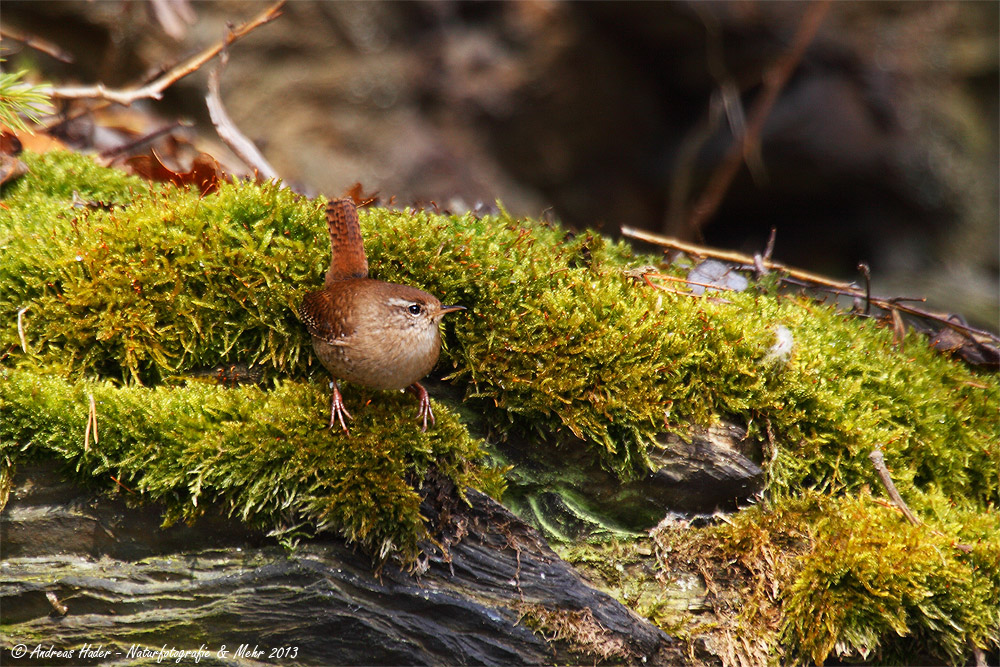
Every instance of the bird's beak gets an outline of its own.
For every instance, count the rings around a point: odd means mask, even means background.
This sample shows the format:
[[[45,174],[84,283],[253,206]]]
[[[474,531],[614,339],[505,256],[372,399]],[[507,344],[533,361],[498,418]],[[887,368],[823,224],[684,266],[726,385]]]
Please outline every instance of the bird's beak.
[[[463,306],[457,305],[442,305],[439,310],[439,314],[444,314],[448,313],[467,309]]]

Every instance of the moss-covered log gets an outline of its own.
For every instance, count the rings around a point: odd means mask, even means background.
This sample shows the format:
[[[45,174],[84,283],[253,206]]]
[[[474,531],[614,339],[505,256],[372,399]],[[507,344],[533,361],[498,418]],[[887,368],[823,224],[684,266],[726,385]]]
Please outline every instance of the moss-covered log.
[[[374,277],[419,286],[470,311],[446,324],[442,367],[463,398],[437,408],[438,428],[424,436],[396,417],[411,408],[388,394],[349,388],[348,407],[358,419],[348,443],[323,430],[322,374],[294,310],[302,294],[318,285],[329,256],[319,202],[301,199],[275,184],[226,183],[213,195],[143,183],[78,155],[24,156],[32,172],[4,187],[0,219],[0,441],[5,471],[26,461],[55,458],[79,480],[110,491],[129,485],[139,500],[164,502],[171,517],[195,517],[206,504],[217,505],[254,525],[291,536],[327,527],[359,540],[377,554],[397,553],[412,562],[426,528],[418,510],[420,481],[433,468],[457,485],[497,490],[502,482],[455,414],[473,410],[491,439],[525,443],[519,462],[587,461],[625,483],[646,477],[670,445],[664,434],[729,421],[746,427],[748,438],[762,445],[766,505],[738,516],[750,526],[789,517],[781,508],[817,496],[816,507],[854,512],[899,545],[936,536],[972,551],[945,556],[943,572],[916,564],[869,577],[864,569],[887,553],[884,542],[857,540],[810,558],[767,549],[784,576],[773,578],[779,632],[737,628],[735,646],[765,637],[768,658],[821,661],[835,653],[892,651],[902,633],[925,653],[957,661],[999,642],[1000,579],[990,536],[1000,503],[999,381],[936,353],[915,333],[899,341],[883,323],[851,317],[833,307],[766,287],[699,298],[660,292],[628,278],[629,269],[652,261],[602,237],[502,215],[484,218],[381,209],[363,211],[362,226]],[[924,535],[879,514],[879,481],[867,454],[879,446],[901,492],[928,532]],[[191,380],[208,368],[247,364],[261,381],[259,388],[206,387]],[[724,541],[726,558],[751,558],[755,544],[732,532],[692,528],[691,540]],[[805,512],[790,534],[833,534],[824,511]],[[967,594],[947,582],[972,570],[982,591],[961,614],[954,611]],[[787,358],[768,354],[779,329],[795,342]],[[89,442],[85,427],[92,394],[101,441]],[[836,614],[828,607],[848,602],[865,614]],[[742,605],[751,609],[762,600],[744,592]],[[845,585],[843,599],[823,594]],[[910,601],[934,595],[933,607]]]

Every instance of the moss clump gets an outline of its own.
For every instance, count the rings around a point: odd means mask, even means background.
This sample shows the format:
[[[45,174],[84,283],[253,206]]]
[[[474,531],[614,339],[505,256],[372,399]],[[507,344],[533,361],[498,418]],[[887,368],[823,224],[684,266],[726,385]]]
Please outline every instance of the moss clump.
[[[664,525],[654,531],[658,560],[665,574],[686,570],[702,573],[708,585],[714,621],[704,622],[691,635],[705,637],[720,655],[731,657],[729,663],[821,664],[830,657],[872,659],[892,663],[921,656],[955,664],[964,662],[972,645],[985,650],[996,647],[1000,615],[1000,514],[944,509],[941,521],[918,526],[908,524],[899,511],[864,492],[856,496],[836,498],[810,491],[799,498],[788,498],[768,506],[746,509],[724,524],[693,530],[686,526]]]
[[[574,611],[558,609],[553,610],[540,605],[523,603],[518,606],[521,622],[550,641],[565,641],[574,652],[597,657],[605,661],[621,661],[636,657],[621,637],[617,636],[599,623],[588,606]]]
[[[573,443],[625,478],[646,472],[647,454],[660,430],[726,417],[751,424],[751,436],[767,430],[780,447],[770,471],[772,485],[784,490],[806,486],[848,490],[875,481],[866,454],[878,444],[902,487],[934,485],[979,503],[1000,502],[995,406],[1000,402],[998,383],[941,357],[914,335],[897,350],[888,329],[848,318],[831,307],[761,293],[728,293],[725,300],[685,298],[634,285],[622,272],[636,261],[625,246],[588,234],[573,237],[561,229],[503,217],[480,219],[378,209],[361,213],[374,277],[414,284],[472,311],[449,322],[447,360],[488,419],[503,432],[513,427]],[[222,363],[252,362],[268,376],[306,374],[312,358],[307,337],[293,310],[303,292],[315,288],[329,259],[320,202],[305,201],[274,185],[224,184],[217,194],[202,198],[192,191],[165,187],[113,210],[74,208],[66,196],[88,179],[100,181],[103,195],[126,192],[132,181],[111,170],[98,170],[84,157],[51,155],[27,158],[33,174],[4,192],[11,210],[0,212],[3,260],[0,264],[0,344],[18,356],[17,311],[27,306],[27,344],[47,369],[156,383],[175,374]],[[797,353],[786,365],[762,364],[778,324],[793,332]],[[40,223],[26,193],[47,190],[63,208]],[[71,182],[60,188],[33,184],[53,163],[74,165],[57,172]]]
[[[782,491],[808,486],[850,490],[877,481],[866,455],[878,444],[905,487],[932,485],[978,504],[1000,502],[996,418],[1000,389],[995,376],[978,374],[935,353],[921,336],[911,335],[897,349],[891,331],[876,323],[856,320],[833,308],[798,298],[753,292],[726,293],[724,300],[677,296],[634,285],[622,271],[649,258],[633,258],[626,247],[592,235],[571,236],[563,230],[525,222],[375,210],[362,216],[371,262],[383,279],[415,283],[471,309],[470,317],[458,318],[449,341],[455,379],[467,382],[469,395],[500,428],[562,435],[562,442],[590,449],[594,456],[623,476],[644,474],[646,455],[663,429],[710,423],[721,416],[750,424],[752,437],[768,431],[772,440],[781,444],[769,469],[771,486]],[[763,364],[778,324],[791,330],[797,351],[788,364]]]
[[[65,214],[67,207],[83,209],[89,206],[106,207],[127,205],[135,199],[147,196],[161,190],[138,177],[128,175],[118,170],[101,167],[88,157],[69,153],[53,153],[42,155],[26,152],[20,158],[29,166],[29,175],[2,185],[2,195],[8,207],[19,210],[25,233],[58,229],[45,214],[55,217]]]
[[[325,384],[281,381],[268,391],[257,387],[226,388],[198,382],[184,387],[118,387],[107,382],[71,381],[26,370],[0,368],[0,444],[8,460],[56,459],[79,480],[114,491],[119,483],[144,500],[164,503],[168,521],[194,519],[208,506],[220,505],[250,525],[292,538],[327,528],[337,529],[384,558],[396,554],[406,562],[417,556],[417,541],[425,536],[418,489],[432,467],[463,489],[469,485],[499,494],[501,481],[497,472],[474,465],[484,452],[448,409],[439,406],[436,428],[423,435],[411,414],[413,406],[401,395],[389,395],[362,407],[371,396],[359,391],[347,399],[357,418],[351,438],[324,429],[329,399]],[[90,395],[95,399],[99,441],[85,435]],[[382,437],[387,430],[397,437]]]
[[[1000,542],[1000,514],[973,514],[961,511],[948,510],[952,530],[945,532],[932,525],[912,526],[895,510],[873,502],[866,493],[859,497],[821,501],[815,522],[811,547],[796,566],[794,580],[784,587],[782,638],[800,658],[822,663],[829,654],[866,657],[875,652],[891,663],[915,655],[927,655],[956,664],[963,662],[971,645],[984,649],[997,646],[997,629],[1000,625]]]
[[[278,373],[303,373],[310,356],[302,351],[309,342],[293,311],[302,290],[321,272],[323,249],[316,241],[313,228],[323,220],[319,202],[306,202],[279,185],[223,185],[217,195],[203,198],[189,189],[164,188],[151,191],[136,179],[95,165],[82,155],[25,156],[32,173],[3,192],[9,211],[0,212],[0,310],[4,315],[0,343],[6,350],[20,345],[13,315],[24,306],[27,340],[39,363],[67,374],[90,374],[154,384],[176,373],[221,363],[240,362],[257,364],[272,377]],[[112,204],[111,209],[72,205],[74,191]]]
[[[627,266],[649,262],[602,238],[514,220],[462,218],[374,210],[364,216],[370,254],[385,279],[419,283],[446,299],[470,306],[473,316],[456,322],[449,350],[458,367],[452,377],[468,382],[467,399],[480,405],[501,433],[514,429],[556,435],[557,445],[582,448],[623,477],[643,473],[647,454],[661,430],[725,418],[750,424],[750,434],[769,443],[768,492],[775,510],[740,513],[732,530],[690,531],[693,544],[717,543],[718,563],[743,562],[751,595],[731,599],[741,630],[729,635],[752,642],[752,654],[729,648],[731,658],[822,660],[834,646],[845,653],[878,651],[887,659],[904,647],[951,659],[967,655],[973,646],[997,646],[1000,624],[989,606],[1000,604],[997,562],[981,552],[1000,503],[1000,444],[996,438],[1000,387],[995,376],[971,370],[931,350],[923,337],[911,333],[898,346],[889,329],[803,298],[771,293],[726,293],[724,299],[698,299],[669,295],[631,284],[622,274]],[[928,524],[918,534],[938,536],[912,571],[870,578],[851,592],[853,608],[878,612],[834,619],[844,600],[797,595],[797,606],[783,602],[797,591],[824,591],[829,584],[824,571],[803,565],[826,562],[830,568],[877,561],[893,541],[912,545],[913,530],[867,496],[865,489],[880,484],[867,455],[880,446],[904,496]],[[853,543],[851,552],[817,550],[809,561],[796,559],[806,535],[820,533],[831,541],[851,523],[827,521],[828,515],[847,514],[858,502],[873,518],[853,517],[855,527],[882,522],[878,539]],[[648,587],[639,573],[631,583],[617,584],[620,599],[673,626],[684,625],[671,613],[659,614],[656,596],[636,598],[634,592]],[[787,364],[765,362],[777,325],[792,331],[796,350]],[[929,579],[919,572],[931,566],[931,551],[966,540],[977,545],[975,558],[953,550]],[[963,577],[979,571],[980,598],[964,615],[956,611],[968,589],[944,581]],[[823,511],[793,510],[802,495],[823,500]],[[954,518],[984,529],[967,535]],[[804,620],[824,616],[822,631]],[[883,605],[885,597],[900,600],[895,611]],[[917,643],[903,644],[896,639],[902,631]],[[934,607],[913,603],[933,595]]]

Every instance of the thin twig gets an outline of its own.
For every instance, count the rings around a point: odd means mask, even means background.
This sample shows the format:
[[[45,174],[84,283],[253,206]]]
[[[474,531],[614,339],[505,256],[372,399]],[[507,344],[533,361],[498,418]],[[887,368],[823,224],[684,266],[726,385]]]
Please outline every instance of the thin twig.
[[[763,260],[771,260],[776,243],[777,227],[771,227],[769,237],[763,255]]]
[[[72,55],[57,45],[32,35],[27,34],[7,27],[2,27],[0,30],[0,37],[9,39],[23,43],[26,46],[42,52],[63,63],[70,64],[74,62]]]
[[[100,152],[100,157],[106,160],[112,160],[121,155],[130,153],[144,145],[150,143],[180,127],[190,127],[190,123],[186,121],[174,121],[174,122],[161,128],[148,133],[134,140],[122,145],[113,147]]]
[[[873,297],[872,302],[882,308],[889,310],[893,309],[918,317],[930,319],[943,324],[955,331],[988,340],[995,344],[1000,344],[1000,337],[988,331],[971,326],[951,319],[952,315],[943,315],[912,307],[899,303],[894,303],[888,300]]]
[[[764,260],[763,256],[759,254],[755,254],[753,257],[754,264],[754,268],[758,276],[763,276],[768,274],[769,272],[764,264]]]
[[[135,492],[120,482],[117,478],[112,475],[108,475],[115,483],[126,491],[130,493],[134,494]]]
[[[708,257],[722,261],[753,268],[755,263],[751,256],[734,251],[728,251],[711,248],[651,233],[637,228],[622,226],[621,231],[623,236],[670,249],[679,251],[691,256],[700,257]],[[853,284],[834,281],[820,275],[787,266],[775,261],[764,260],[764,266],[771,270],[782,272],[797,279],[817,284],[845,290],[855,289]]]
[[[765,120],[813,39],[830,7],[832,0],[816,0],[807,8],[799,26],[792,45],[763,76],[763,90],[753,106],[745,132],[742,136],[734,135],[734,142],[711,178],[702,195],[693,207],[686,226],[687,236],[699,233],[705,222],[715,213],[740,169],[741,164],[756,152]]]
[[[652,282],[649,276],[658,277],[701,286],[722,291],[734,291],[730,288],[726,288],[713,285],[708,285],[661,274],[649,274],[647,273],[640,276],[646,285],[655,289],[672,294],[689,297],[695,299],[710,299],[715,302],[722,303],[732,303],[720,297],[710,297],[708,288],[701,294],[697,294],[693,292],[677,290]]]
[[[258,177],[267,180],[277,180],[279,177],[276,171],[261,153],[253,142],[242,133],[228,115],[221,100],[219,79],[221,72],[225,67],[228,61],[228,49],[223,49],[217,66],[210,72],[206,100],[211,120],[219,136],[225,144],[229,146],[244,163],[256,172]]]
[[[900,510],[909,522],[914,525],[921,525],[920,521],[912,512],[908,507],[896,488],[889,472],[885,464],[883,455],[880,448],[876,447],[869,456],[883,485],[894,503]]]
[[[739,252],[715,249],[656,234],[632,227],[621,226],[622,236],[676,251],[695,257],[707,257],[734,264],[739,268],[755,269],[754,258]],[[858,299],[866,298],[865,293],[854,284],[832,280],[826,277],[776,262],[762,259],[763,265],[771,270],[783,273],[782,281],[797,286],[826,291],[831,293]],[[953,320],[947,315],[917,308],[900,303],[900,299],[889,299],[871,296],[871,303],[887,311],[897,310],[904,313],[939,323],[956,331],[995,345],[1000,344],[1000,337],[993,333]],[[918,300],[907,297],[901,300]]]
[[[696,281],[657,272],[646,272],[642,277],[657,278],[673,282],[678,282],[682,283],[720,291],[738,291],[733,288],[727,286]]]
[[[161,99],[164,90],[179,80],[196,71],[219,53],[223,49],[260,26],[270,22],[279,17],[286,0],[279,0],[254,18],[228,33],[225,39],[181,63],[148,84],[122,89],[110,89],[101,84],[93,86],[57,87],[52,89],[53,97],[68,99],[97,99],[107,102],[113,102],[128,106],[140,99]]]
[[[864,278],[865,282],[865,305],[864,314],[869,316],[871,307],[871,276],[869,267],[866,263],[862,262],[858,264],[857,268]]]
[[[771,260],[776,242],[777,227],[771,227],[769,237],[763,254],[754,254],[753,259],[756,272],[759,277],[770,273],[763,262]]]

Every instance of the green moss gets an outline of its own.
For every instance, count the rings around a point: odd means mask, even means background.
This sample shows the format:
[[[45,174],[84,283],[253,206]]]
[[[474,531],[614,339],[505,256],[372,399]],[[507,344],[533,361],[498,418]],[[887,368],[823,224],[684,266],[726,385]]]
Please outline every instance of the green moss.
[[[366,545],[383,558],[392,553],[410,561],[425,530],[419,511],[419,486],[432,466],[462,489],[471,484],[495,495],[503,489],[497,472],[479,465],[483,450],[446,408],[437,405],[438,424],[427,435],[416,430],[412,400],[383,392],[371,406],[372,393],[352,387],[346,398],[355,417],[350,438],[325,429],[329,389],[308,379],[315,368],[308,338],[294,312],[303,292],[316,286],[329,254],[316,232],[323,227],[322,202],[308,202],[276,185],[225,184],[209,198],[186,189],[154,188],[74,154],[26,155],[31,174],[4,190],[6,208],[0,211],[0,347],[7,370],[0,379],[0,445],[7,464],[28,458],[57,456],[83,480],[114,490],[117,479],[145,499],[165,503],[169,520],[194,518],[206,502],[222,504],[249,524],[292,536],[330,527]],[[221,364],[248,362],[262,370],[267,390],[255,387],[227,388],[183,382],[183,374]],[[97,401],[101,443],[83,450],[89,392]],[[74,193],[112,206],[74,205]],[[17,313],[21,311],[27,354],[22,353]]]
[[[101,167],[89,157],[79,154],[58,152],[41,155],[26,152],[21,157],[29,169],[29,175],[4,184],[0,193],[8,207],[20,209],[23,215],[22,222],[26,223],[25,232],[45,231],[51,228],[49,222],[41,216],[35,215],[39,206],[48,207],[61,212],[68,207],[83,207],[89,202],[109,206],[124,206],[137,197],[147,196],[158,188],[137,177],[128,175],[118,170]]]
[[[586,233],[575,237],[560,229],[503,217],[478,219],[376,209],[361,215],[374,276],[418,285],[471,310],[448,324],[446,364],[495,428],[556,436],[556,442],[584,449],[624,477],[644,474],[648,452],[660,430],[727,417],[748,422],[757,435],[766,427],[781,446],[770,471],[772,484],[784,490],[805,486],[852,489],[874,480],[866,453],[879,444],[903,487],[933,485],[980,502],[999,502],[995,419],[1000,390],[994,377],[981,377],[930,350],[923,339],[911,336],[899,351],[885,327],[848,318],[832,308],[792,298],[749,292],[712,300],[670,295],[631,282],[622,272],[637,261],[626,247]],[[76,186],[31,185],[31,178],[94,178],[103,197],[122,192],[129,179],[87,164],[86,157],[48,155],[28,158],[33,177],[18,181],[0,218],[5,241],[0,266],[0,345],[18,355],[17,311],[25,307],[26,339],[33,355],[48,368],[156,384],[177,373],[233,362],[257,363],[268,377],[306,375],[313,359],[307,338],[293,311],[302,293],[316,286],[328,259],[320,201],[306,201],[275,185],[227,184],[211,197],[169,187],[110,210],[73,208],[65,194]],[[796,355],[786,365],[762,364],[777,324],[790,329],[796,341]],[[24,192],[47,192],[64,207],[39,228]]]
[[[455,378],[468,384],[467,398],[478,403],[498,429],[561,435],[564,446],[585,447],[624,477],[645,472],[646,454],[660,430],[726,417],[750,423],[752,436],[768,431],[781,446],[769,471],[771,484],[783,491],[808,486],[830,489],[854,489],[876,480],[866,455],[878,444],[905,486],[937,484],[950,493],[984,502],[999,502],[996,412],[1000,394],[995,376],[981,376],[931,350],[922,337],[911,334],[897,350],[890,330],[873,322],[857,321],[830,307],[803,299],[751,292],[726,294],[724,300],[671,295],[631,283],[622,270],[650,260],[632,257],[627,247],[590,235],[570,236],[562,230],[507,218],[481,219],[377,210],[362,217],[371,263],[383,279],[415,283],[471,309],[470,317],[457,319],[449,341]],[[779,324],[793,333],[797,350],[787,365],[762,364]]]
[[[689,638],[709,639],[721,654],[752,662],[819,664],[830,658],[867,659],[890,664],[916,656],[954,663],[964,663],[971,647],[997,648],[1000,617],[1000,513],[976,513],[948,507],[942,520],[918,526],[910,525],[896,509],[864,492],[856,496],[829,497],[812,491],[800,497],[742,511],[726,523],[695,530],[681,526],[661,526],[654,533],[660,565],[665,574],[685,570],[701,573],[708,585],[713,622],[705,622]]]
[[[12,210],[1,213],[0,309],[5,314],[0,343],[5,349],[20,346],[14,313],[26,306],[25,329],[32,353],[46,366],[72,374],[93,374],[154,384],[173,374],[196,368],[239,361],[258,364],[272,376],[293,371],[302,374],[310,357],[302,352],[309,343],[293,311],[304,289],[321,271],[323,250],[309,229],[322,221],[319,202],[306,202],[279,186],[222,185],[218,195],[202,198],[190,190],[167,189],[151,193],[113,170],[100,169],[81,156],[28,156],[26,160],[40,186],[34,190],[22,179],[6,201]],[[73,207],[70,193],[84,187],[75,180],[56,188],[47,179],[95,180],[88,193],[120,204],[110,209]]]
[[[1000,625],[1000,542],[1000,513],[975,514],[959,511],[950,512],[958,530],[940,531],[936,524],[916,526],[907,523],[898,512],[874,502],[866,495],[822,503],[822,516],[815,524],[812,548],[797,566],[795,578],[784,590],[782,638],[805,661],[823,662],[829,654],[866,656],[877,652],[889,663],[922,654],[955,664],[964,662],[971,645],[984,649],[997,647],[997,629]]]
[[[179,387],[118,387],[106,382],[71,382],[23,369],[0,370],[0,445],[8,460],[56,459],[78,480],[113,491],[127,489],[139,499],[165,504],[168,521],[195,519],[207,506],[220,505],[247,524],[292,538],[326,528],[338,530],[381,556],[398,555],[405,561],[417,556],[417,541],[426,535],[419,513],[419,487],[432,467],[462,489],[470,485],[498,494],[501,482],[495,471],[474,465],[484,452],[447,408],[437,405],[437,426],[423,435],[412,415],[414,405],[399,394],[385,395],[367,405],[371,393],[353,392],[346,400],[356,419],[351,437],[324,429],[329,399],[325,384],[281,381],[268,391],[257,387],[227,388],[200,383]],[[95,400],[99,441],[85,434],[90,396]]]

